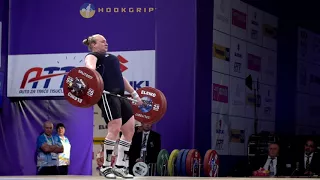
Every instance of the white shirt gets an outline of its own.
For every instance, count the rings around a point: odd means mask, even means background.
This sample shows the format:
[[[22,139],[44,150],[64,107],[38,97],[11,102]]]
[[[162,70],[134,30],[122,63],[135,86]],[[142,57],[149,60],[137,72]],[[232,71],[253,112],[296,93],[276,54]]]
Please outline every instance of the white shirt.
[[[271,162],[271,158],[269,155],[268,158],[263,168],[266,170],[270,169],[269,168],[270,162]],[[275,176],[277,172],[276,166],[277,168],[277,158],[276,156],[273,160],[273,164],[274,174]]]
[[[143,152],[146,151],[147,151],[147,144],[150,132],[150,131],[147,132],[143,131],[142,134],[142,142],[140,143],[143,143],[143,141],[146,135],[146,140],[144,145],[146,146],[144,147],[143,148],[143,144],[141,144],[141,148],[142,146],[141,151],[141,158],[143,156]]]
[[[58,166],[67,165],[71,164],[70,163],[70,156],[71,148],[71,144],[68,138],[64,136],[64,140],[61,136],[60,139],[64,149],[63,153],[59,153],[58,156],[59,159]]]
[[[306,168],[306,164],[308,156],[305,154],[304,161],[304,168]],[[309,156],[309,165],[310,165],[313,155],[313,154],[312,152]]]

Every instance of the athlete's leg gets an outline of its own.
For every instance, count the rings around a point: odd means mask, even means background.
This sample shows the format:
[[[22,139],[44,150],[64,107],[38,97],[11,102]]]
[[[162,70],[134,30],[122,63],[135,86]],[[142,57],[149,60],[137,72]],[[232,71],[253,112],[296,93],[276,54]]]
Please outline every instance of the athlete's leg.
[[[102,112],[102,114],[105,120],[108,125],[107,131],[107,135],[104,142],[104,159],[103,168],[100,169],[101,173],[107,178],[116,178],[116,177],[113,173],[111,165],[112,152],[113,152],[120,129],[122,124],[121,115],[121,104],[118,98],[114,97],[108,97],[104,94],[102,97],[102,99],[98,104]]]
[[[114,169],[114,173],[119,176],[127,178],[133,177],[132,175],[128,174],[129,161],[129,157],[128,155],[135,129],[135,122],[132,110],[132,108],[129,102],[125,100],[121,100],[122,106],[121,105],[122,110],[122,115],[123,123],[124,123],[121,128],[122,135],[121,136],[118,147],[118,155],[116,163],[116,168]]]

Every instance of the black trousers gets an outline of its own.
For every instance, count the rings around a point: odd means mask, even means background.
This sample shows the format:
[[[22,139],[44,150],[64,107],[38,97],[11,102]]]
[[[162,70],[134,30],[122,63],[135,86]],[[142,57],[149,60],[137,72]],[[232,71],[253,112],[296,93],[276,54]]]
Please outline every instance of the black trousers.
[[[47,167],[40,167],[42,168],[37,167],[38,173],[37,175],[59,175],[59,171],[57,166],[49,166]]]
[[[58,165],[59,175],[68,175],[68,165],[62,165],[64,166],[59,166]]]

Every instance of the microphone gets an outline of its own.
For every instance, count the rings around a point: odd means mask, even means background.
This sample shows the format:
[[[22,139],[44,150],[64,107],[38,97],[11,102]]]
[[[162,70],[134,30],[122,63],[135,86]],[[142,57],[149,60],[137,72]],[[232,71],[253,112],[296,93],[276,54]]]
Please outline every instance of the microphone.
[[[296,162],[296,167],[294,171],[292,172],[291,176],[293,176],[295,172],[299,171],[299,162]]]

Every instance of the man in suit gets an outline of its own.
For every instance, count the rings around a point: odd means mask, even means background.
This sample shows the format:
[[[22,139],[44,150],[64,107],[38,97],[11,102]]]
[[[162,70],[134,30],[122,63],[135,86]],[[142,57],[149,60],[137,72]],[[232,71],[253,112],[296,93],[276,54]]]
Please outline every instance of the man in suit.
[[[279,157],[279,152],[280,148],[278,144],[276,143],[271,143],[268,148],[268,156],[261,156],[256,159],[253,163],[253,171],[259,170],[259,168],[264,168],[265,170],[269,170],[270,174],[270,176],[278,176],[287,175],[286,172],[286,167],[285,163],[282,158]]]
[[[304,151],[303,156],[300,156],[298,160],[299,164],[299,169],[298,173],[300,176],[304,176],[317,175],[319,174],[320,165],[319,160],[320,159],[319,154],[315,153],[315,150],[316,146],[314,141],[312,140],[307,140],[304,146]]]
[[[133,137],[132,144],[129,153],[129,169],[132,174],[132,169],[135,163],[140,161],[144,161],[147,164],[152,163],[156,163],[158,154],[160,152],[161,148],[161,138],[160,134],[156,132],[151,130],[152,126],[153,125],[142,123],[142,131],[140,132],[136,132]]]

